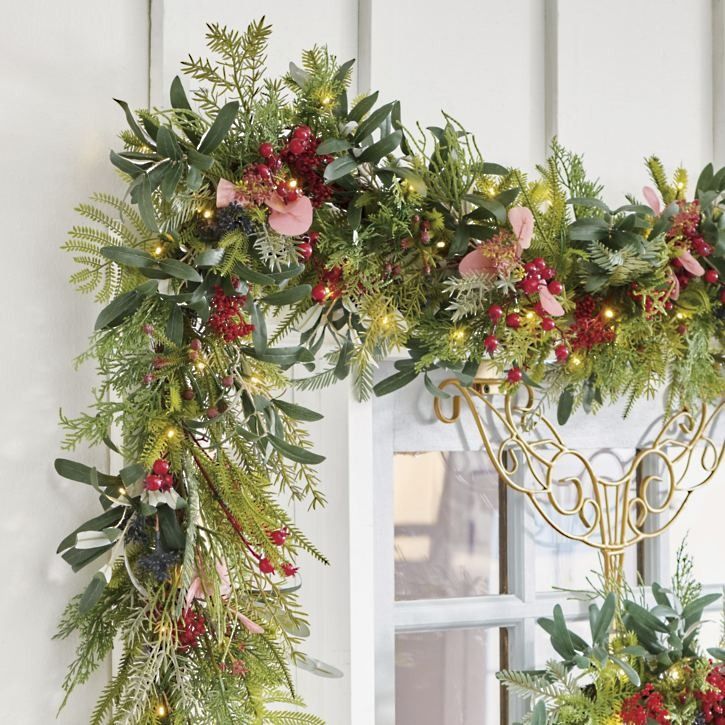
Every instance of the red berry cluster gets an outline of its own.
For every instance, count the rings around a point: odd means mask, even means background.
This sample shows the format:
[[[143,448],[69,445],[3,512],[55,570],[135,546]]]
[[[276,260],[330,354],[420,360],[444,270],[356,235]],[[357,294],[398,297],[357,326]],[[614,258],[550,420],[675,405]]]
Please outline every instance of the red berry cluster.
[[[537,293],[540,287],[548,282],[548,288],[552,295],[559,295],[563,290],[563,285],[554,279],[556,274],[555,270],[547,265],[546,261],[540,257],[524,264],[524,269],[526,273],[525,277],[518,283],[519,288],[527,295],[531,296]]]
[[[323,269],[321,276],[321,281],[312,288],[311,294],[312,300],[322,305],[325,301],[337,299],[341,296],[343,291],[342,268],[338,267],[330,269]]]
[[[714,725],[725,725],[725,667],[719,666],[712,669],[706,679],[707,683],[711,685],[712,689],[695,693],[696,698],[699,700],[702,713],[705,723],[714,723]]]
[[[174,478],[170,471],[170,465],[168,461],[164,459],[157,459],[152,466],[152,471],[144,478],[144,489],[150,491],[170,491],[174,485]]]
[[[275,188],[275,182],[272,168],[267,164],[253,164],[246,167],[240,180],[237,185],[243,190],[245,199],[259,206],[264,203]]]
[[[188,652],[192,648],[197,646],[200,638],[206,633],[206,627],[204,617],[195,610],[191,608],[186,608],[177,624],[177,631],[178,651],[184,653]]]
[[[643,689],[623,701],[620,714],[625,725],[648,725],[648,723],[653,722],[663,725],[670,723],[669,713],[664,706],[662,695],[655,691],[652,684],[648,683]]]
[[[223,338],[225,342],[231,342],[249,335],[255,330],[254,325],[247,322],[244,317],[241,309],[247,300],[245,295],[226,295],[221,287],[217,286],[211,302],[211,312],[208,322],[209,327]]]
[[[574,315],[576,320],[571,327],[571,347],[576,350],[588,350],[597,345],[613,342],[616,336],[614,330],[611,329],[609,321],[599,316],[599,305],[593,297],[588,295],[577,300]]]
[[[700,205],[698,201],[689,202],[679,201],[680,209],[678,214],[674,216],[672,224],[666,236],[669,241],[674,241],[676,246],[702,257],[708,257],[714,252],[713,247],[703,239],[700,228],[701,218]],[[672,259],[672,265],[675,269],[680,286],[685,289],[694,275],[685,268],[680,258],[677,256]],[[710,284],[717,284],[719,280],[718,272],[711,268],[705,272],[704,280]]]
[[[316,150],[321,140],[315,137],[308,126],[300,125],[293,130],[285,146],[280,153],[281,158],[301,184],[306,194],[310,199],[314,207],[318,207],[325,203],[331,196],[333,192],[332,188],[325,183],[323,175],[326,167],[334,158],[328,155],[317,155]],[[293,188],[293,198],[285,197],[278,188],[278,192],[287,202],[295,199],[297,195]]]
[[[274,566],[267,557],[262,557],[258,563],[259,568],[262,573],[269,575],[275,572]],[[283,574],[287,577],[293,576],[298,572],[298,567],[284,561],[281,566]]]

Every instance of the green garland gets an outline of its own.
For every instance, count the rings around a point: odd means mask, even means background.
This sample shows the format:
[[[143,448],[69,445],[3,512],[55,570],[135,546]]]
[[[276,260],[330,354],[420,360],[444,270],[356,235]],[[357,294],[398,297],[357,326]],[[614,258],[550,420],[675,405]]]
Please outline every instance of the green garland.
[[[653,600],[652,606],[621,583],[599,580],[590,592],[577,592],[578,597],[589,601],[590,638],[586,639],[569,629],[560,605],[555,606],[552,618],[541,618],[538,623],[548,633],[552,648],[562,659],[549,661],[544,671],[501,671],[497,676],[511,693],[532,703],[532,712],[526,721],[532,725],[555,723],[562,725],[650,725],[700,725],[722,722],[725,705],[725,650],[720,646],[702,650],[699,639],[704,609],[722,598],[719,593],[702,594],[702,586],[691,577],[692,563],[683,546],[678,550],[676,574],[669,590],[654,582],[647,592]]]
[[[270,28],[262,19],[241,33],[210,24],[207,37],[212,59],[191,58],[182,65],[193,89],[190,100],[178,78],[171,84],[171,108],[133,112],[119,100],[129,126],[111,160],[129,186],[123,200],[101,193],[78,209],[85,221],[72,229],[66,246],[80,266],[72,282],[104,304],[85,360],[95,360],[100,378],[90,413],[62,418],[68,450],[82,443],[106,446],[126,462],[115,475],[64,458],[55,462],[58,474],[94,488],[103,511],[61,541],[59,552],[76,571],[105,557],[86,590],[68,605],[58,636],[80,635],[79,649],[64,684],[68,694],[100,665],[116,641],[122,644],[120,665],[91,717],[91,723],[316,723],[320,719],[299,711],[289,661],[328,677],[337,671],[299,650],[308,628],[297,602],[297,555],[302,549],[323,562],[324,557],[288,517],[286,502],[324,503],[313,466],[324,459],[311,449],[303,424],[321,416],[281,398],[291,384],[285,372],[299,363],[312,373],[293,384],[312,389],[351,375],[361,397],[372,392],[374,365],[398,347],[410,352],[393,377],[377,384],[380,395],[416,378],[442,366],[471,381],[479,362],[489,357],[514,386],[524,378],[559,396],[560,421],[580,404],[589,409],[625,395],[634,400],[670,382],[670,404],[721,395],[722,294],[716,279],[724,258],[722,198],[725,174],[707,167],[696,184],[695,201],[685,202],[683,171],[670,186],[656,158],[647,162],[665,206],[648,190],[648,207],[636,201],[610,211],[576,157],[555,144],[539,180],[483,160],[473,138],[453,118],[425,133],[405,131],[398,102],[378,106],[376,93],[347,101],[352,61],[340,65],[324,48],[314,48],[281,80],[265,77],[264,63]]]

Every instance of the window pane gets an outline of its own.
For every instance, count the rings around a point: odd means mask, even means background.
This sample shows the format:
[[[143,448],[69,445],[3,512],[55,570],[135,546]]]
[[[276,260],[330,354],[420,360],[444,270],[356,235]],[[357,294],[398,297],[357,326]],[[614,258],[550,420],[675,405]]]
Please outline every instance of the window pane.
[[[669,529],[666,538],[670,547],[669,560],[674,572],[676,552],[683,540],[687,538],[686,549],[693,559],[693,576],[703,584],[725,584],[725,562],[722,551],[721,535],[714,532],[721,532],[723,511],[725,511],[725,475],[719,472],[709,483],[694,491],[685,504],[680,515]]]
[[[498,477],[483,452],[436,452],[396,454],[394,467],[395,579],[395,595],[397,600],[440,598],[494,594],[499,592],[499,556]]]
[[[499,670],[500,644],[500,631],[496,629],[455,629],[431,632],[397,634],[396,639],[396,725],[497,725],[501,722],[500,705],[500,686],[494,675]]]

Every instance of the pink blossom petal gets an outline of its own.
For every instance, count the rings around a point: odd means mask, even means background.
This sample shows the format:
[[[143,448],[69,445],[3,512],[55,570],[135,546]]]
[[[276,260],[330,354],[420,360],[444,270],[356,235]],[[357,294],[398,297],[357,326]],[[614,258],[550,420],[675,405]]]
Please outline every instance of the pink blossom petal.
[[[534,219],[531,210],[525,207],[518,206],[509,210],[508,215],[509,224],[510,223],[518,241],[519,256],[523,250],[529,248],[533,234],[534,228]]]
[[[220,582],[219,589],[220,587],[220,594],[223,598],[227,596],[232,592],[232,587],[228,570],[226,563],[221,561],[217,561],[215,566]]]
[[[644,186],[642,190],[644,196],[648,204],[652,209],[656,215],[659,215],[661,211],[661,204],[660,200],[655,191],[652,187]]]
[[[202,584],[200,577],[196,576],[193,580],[186,594],[185,602],[187,609],[195,599],[204,599],[204,594]]]
[[[310,199],[305,196],[300,196],[294,201],[285,204],[276,192],[267,199],[266,203],[272,210],[269,219],[269,224],[272,229],[280,234],[287,236],[299,236],[309,230],[313,220],[313,209]]]
[[[668,280],[670,287],[668,297],[672,300],[677,300],[679,296],[680,292],[680,283],[678,278],[672,271]]]
[[[686,251],[679,256],[679,259],[683,266],[691,275],[699,277],[704,275],[705,271],[701,264],[695,259],[689,251]]]
[[[240,189],[232,182],[221,177],[217,185],[216,196],[216,204],[217,208],[221,208],[229,206],[233,202],[242,200]]]
[[[539,296],[542,308],[548,314],[554,317],[562,316],[564,313],[564,308],[544,284],[539,289]]]
[[[274,191],[265,201],[268,207],[273,210],[278,212],[285,213],[287,210],[287,206],[282,198]]]
[[[480,247],[477,248],[465,255],[459,263],[459,272],[462,277],[472,276],[480,274],[496,274],[496,270],[495,265],[492,260],[484,255]]]
[[[238,619],[246,628],[250,633],[257,634],[261,634],[265,631],[260,625],[254,622],[243,614],[235,610],[232,610]]]

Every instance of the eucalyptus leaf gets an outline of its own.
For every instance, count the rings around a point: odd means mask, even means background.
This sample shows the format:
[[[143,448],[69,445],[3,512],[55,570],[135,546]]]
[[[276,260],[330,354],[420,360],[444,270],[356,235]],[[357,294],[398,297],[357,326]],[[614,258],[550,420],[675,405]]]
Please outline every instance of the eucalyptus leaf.
[[[267,438],[274,448],[276,449],[285,457],[296,462],[306,465],[316,465],[324,461],[325,457],[315,453],[309,450],[292,444],[272,434],[268,434]]]
[[[231,101],[224,106],[220,111],[212,124],[202,138],[197,150],[202,154],[206,154],[210,153],[216,149],[224,139],[236,118],[239,108],[239,101]]]
[[[323,417],[322,414],[316,412],[305,407],[286,401],[278,399],[273,399],[272,404],[279,408],[284,413],[289,417],[295,420],[310,422],[320,421]]]

